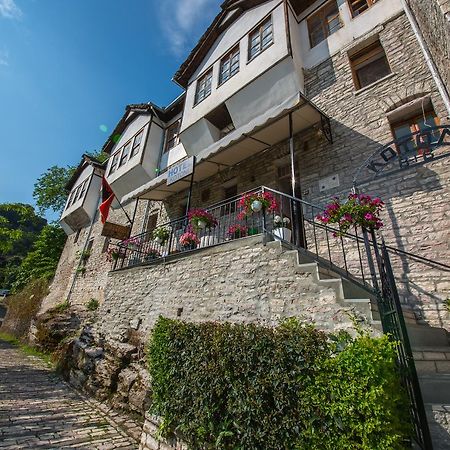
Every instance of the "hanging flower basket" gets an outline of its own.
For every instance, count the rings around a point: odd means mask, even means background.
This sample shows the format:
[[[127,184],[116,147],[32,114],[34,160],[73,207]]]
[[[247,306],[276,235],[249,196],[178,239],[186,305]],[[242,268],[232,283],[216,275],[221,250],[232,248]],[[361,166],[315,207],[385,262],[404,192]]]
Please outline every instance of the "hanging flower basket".
[[[189,210],[188,214],[188,218],[189,222],[193,229],[197,231],[205,229],[210,229],[215,227],[218,223],[217,219],[209,212],[200,208],[196,208]]]
[[[170,233],[168,229],[163,227],[159,227],[154,230],[152,234],[152,237],[155,242],[160,245],[164,245],[167,241],[169,239]]]
[[[243,219],[246,216],[250,215],[255,212],[259,212],[264,209],[265,211],[271,213],[278,209],[278,204],[274,196],[269,192],[258,192],[256,193],[250,193],[246,194],[239,199],[238,205],[241,211],[238,216],[239,219]]]
[[[343,204],[336,196],[326,207],[323,213],[316,216],[316,219],[326,225],[337,224],[340,230],[333,234],[336,236],[342,236],[352,227],[360,227],[366,230],[376,230],[381,229],[384,225],[380,217],[381,212],[384,206],[384,202],[378,197],[374,198],[365,194],[349,194],[347,201]]]

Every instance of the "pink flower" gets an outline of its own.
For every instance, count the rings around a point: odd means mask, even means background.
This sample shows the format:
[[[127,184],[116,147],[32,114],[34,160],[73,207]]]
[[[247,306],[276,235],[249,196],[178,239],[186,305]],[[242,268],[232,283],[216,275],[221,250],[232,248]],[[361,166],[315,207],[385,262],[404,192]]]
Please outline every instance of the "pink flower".
[[[364,216],[364,219],[368,221],[371,221],[375,219],[374,215],[370,213],[366,213]]]

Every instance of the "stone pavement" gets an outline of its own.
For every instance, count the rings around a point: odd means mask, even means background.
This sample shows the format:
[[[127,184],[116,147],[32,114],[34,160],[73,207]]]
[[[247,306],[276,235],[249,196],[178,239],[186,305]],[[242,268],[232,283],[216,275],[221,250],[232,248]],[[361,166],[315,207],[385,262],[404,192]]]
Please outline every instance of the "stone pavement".
[[[54,449],[70,448],[83,449],[137,449],[141,429],[140,425],[111,411],[108,407],[85,397],[71,388],[51,371],[45,363],[38,358],[24,355],[20,350],[0,340],[0,449],[27,449],[31,448]]]

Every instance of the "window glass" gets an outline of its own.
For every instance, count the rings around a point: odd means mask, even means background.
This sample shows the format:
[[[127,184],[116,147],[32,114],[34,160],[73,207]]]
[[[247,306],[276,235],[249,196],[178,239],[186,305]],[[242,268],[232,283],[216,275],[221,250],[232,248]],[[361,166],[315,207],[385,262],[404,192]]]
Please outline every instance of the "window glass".
[[[239,50],[239,46],[238,46],[233,50],[221,60],[220,67],[219,80],[219,84],[222,84],[234,75],[239,72],[239,58],[240,54]]]
[[[119,167],[123,166],[126,162],[128,158],[129,153],[131,148],[131,141],[129,141],[123,148],[120,160]]]
[[[168,152],[171,149],[178,145],[179,139],[178,140],[181,121],[182,120],[178,120],[167,128],[166,133],[164,152]]]
[[[111,165],[109,172],[109,174],[111,174],[116,170],[118,162],[120,155],[120,150],[114,154],[113,157]]]
[[[249,60],[254,58],[273,43],[273,35],[272,18],[270,17],[263,22],[260,26],[250,33],[249,38]]]
[[[402,121],[395,122],[391,125],[393,130],[394,139],[398,139],[405,138],[416,132],[420,131],[424,132],[437,125],[437,119],[435,114],[432,110],[425,113]],[[416,137],[413,136],[401,143],[398,147],[399,152],[403,153],[416,152],[417,150]],[[431,142],[436,142],[439,138],[439,132],[437,131],[430,132]],[[424,152],[424,149],[422,149],[417,153],[421,156]],[[424,153],[427,153],[426,148]]]
[[[379,41],[377,41],[356,54],[350,57],[351,64],[355,86],[358,90],[373,83],[391,73],[391,70],[384,50]]]
[[[375,4],[378,0],[348,0],[348,3],[352,16],[355,17],[362,13]]]
[[[310,17],[307,21],[311,48],[315,46],[324,40],[336,31],[342,26],[339,15],[339,11],[336,0],[333,0],[328,3],[317,12]]]
[[[211,69],[197,81],[196,93],[195,100],[195,104],[197,104],[203,100],[211,94],[212,82],[212,69]]]
[[[134,137],[132,150],[130,156],[130,158],[136,155],[139,151],[141,142],[142,142],[143,134],[144,130],[142,130]]]

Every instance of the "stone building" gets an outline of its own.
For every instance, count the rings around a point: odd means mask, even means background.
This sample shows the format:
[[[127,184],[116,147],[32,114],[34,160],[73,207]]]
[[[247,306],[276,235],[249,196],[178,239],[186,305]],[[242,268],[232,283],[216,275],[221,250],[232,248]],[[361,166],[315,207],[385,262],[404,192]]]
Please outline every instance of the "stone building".
[[[334,195],[344,199],[352,189],[379,197],[385,202],[383,235],[389,249],[394,275],[413,344],[420,343],[425,323],[435,345],[448,345],[446,333],[450,324],[449,171],[448,164],[450,136],[448,0],[390,0],[228,0],[173,78],[185,92],[164,109],[150,102],[128,107],[103,149],[111,156],[103,166],[85,157],[68,187],[72,190],[61,223],[69,235],[49,296],[44,301],[42,311],[65,300],[80,308],[92,298],[100,300],[99,321],[75,344],[74,362],[69,372],[73,381],[98,394],[116,386],[116,402],[141,413],[145,408],[147,379],[134,353],[137,339],[142,345],[158,315],[196,320],[263,321],[269,323],[296,314],[326,329],[352,328],[349,311],[375,329],[382,329],[376,299],[366,283],[370,271],[357,239],[333,239],[327,228],[319,228],[315,216]],[[122,206],[115,204],[107,222],[129,227],[130,240],[120,243],[102,226],[97,212],[100,196],[98,179],[83,192],[84,178],[104,175]],[[276,211],[239,216],[241,194],[263,187],[278,201]],[[179,240],[187,230],[187,208],[206,208],[219,223],[211,229],[196,229],[197,242],[187,250]],[[292,227],[283,244],[266,242],[276,234],[274,215],[289,217]],[[93,365],[86,363],[87,348],[103,347],[108,356]],[[448,362],[432,361],[434,371],[449,371]],[[417,360],[417,368],[428,371],[431,362]],[[229,230],[235,224],[246,228],[240,236]],[[107,260],[108,249],[116,249],[116,261]],[[154,230],[166,230],[167,236],[158,240]]]
[[[421,149],[414,151],[414,136],[400,144],[408,154],[403,158],[386,158],[384,145],[395,139],[448,122],[448,110],[420,47],[401,0],[395,0],[386,7],[386,0],[372,1],[287,2],[275,1],[224,3],[220,12],[174,77],[187,91],[165,109],[152,104],[130,105],[103,149],[111,155],[104,168],[109,184],[133,220],[131,236],[148,231],[144,241],[151,242],[151,229],[185,214],[189,183],[186,178],[167,186],[168,169],[192,156],[197,157],[190,206],[205,207],[219,203],[259,186],[265,186],[292,195],[292,170],[289,137],[292,133],[296,196],[312,204],[322,205],[334,195],[345,196],[356,182],[359,190],[379,196],[386,202],[385,237],[388,244],[405,251],[445,263],[449,260],[446,209],[448,194],[447,147],[433,146],[428,158]],[[103,301],[109,266],[105,253],[114,241],[102,236],[98,215],[99,181],[98,177],[83,201],[90,214],[69,200],[60,222],[70,235],[52,289],[44,308],[67,299],[80,306],[93,297]],[[444,273],[402,256],[393,255],[402,301],[414,311],[416,317],[438,326],[448,326],[448,316],[444,302],[449,297],[449,277]],[[431,36],[429,30],[446,34],[446,26],[436,26],[446,19],[446,2],[435,2],[441,14],[432,27],[425,19],[421,2],[410,1],[411,11],[427,40],[430,53],[436,55],[437,36]],[[125,224],[129,221],[117,204],[109,221]],[[71,183],[75,189],[83,182],[84,173],[80,167]],[[435,59],[445,85],[445,52],[440,52],[444,60]],[[81,262],[81,253],[87,250],[90,256]],[[429,135],[436,141],[440,135],[438,130]]]

